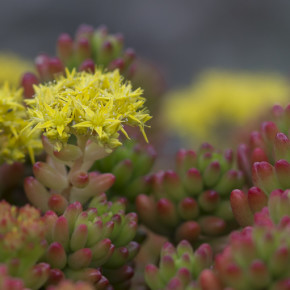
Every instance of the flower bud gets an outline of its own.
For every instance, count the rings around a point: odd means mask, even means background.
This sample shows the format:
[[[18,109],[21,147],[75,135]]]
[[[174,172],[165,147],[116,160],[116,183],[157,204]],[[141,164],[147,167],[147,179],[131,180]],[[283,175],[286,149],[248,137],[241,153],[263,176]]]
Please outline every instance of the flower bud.
[[[84,71],[92,73],[95,73],[95,64],[93,60],[91,59],[87,59],[83,61],[79,67],[78,71]]]
[[[47,82],[46,81],[51,81],[51,77],[49,69],[49,58],[47,55],[43,54],[37,56],[35,60],[36,69],[37,69],[41,81]]]
[[[34,93],[34,90],[33,85],[38,84],[39,82],[36,76],[32,73],[25,73],[22,77],[21,82],[21,86],[22,86],[24,90],[24,94],[25,98],[29,99],[33,97]]]
[[[51,57],[50,59],[49,57],[49,69],[50,79],[53,79],[60,75],[62,75],[64,72],[64,66],[59,58],[55,57]]]

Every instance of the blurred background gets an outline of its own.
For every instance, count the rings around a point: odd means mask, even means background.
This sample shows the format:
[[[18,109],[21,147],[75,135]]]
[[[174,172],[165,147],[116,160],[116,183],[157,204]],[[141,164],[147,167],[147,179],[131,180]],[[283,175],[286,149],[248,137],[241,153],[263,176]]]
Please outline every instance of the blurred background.
[[[141,1],[125,0],[120,1],[108,0],[104,1],[92,0],[11,0],[1,1],[0,18],[0,51],[13,51],[25,57],[33,58],[40,52],[54,53],[56,40],[61,31],[73,34],[80,23],[86,23],[95,26],[106,24],[111,32],[122,32],[125,37],[125,44],[136,49],[137,53],[152,60],[160,65],[166,73],[166,78],[170,87],[188,84],[196,74],[205,69],[215,67],[236,69],[280,71],[286,74],[290,74],[290,59],[289,55],[290,47],[290,2],[283,0],[268,1],[222,0],[177,0],[156,1],[152,0]]]
[[[267,102],[267,106],[277,101],[288,99],[288,77],[290,73],[290,1],[280,0],[273,1],[217,0],[173,0],[159,1],[151,0],[141,1],[125,0],[119,1],[75,0],[10,0],[1,2],[0,17],[0,52],[14,52],[27,59],[32,59],[41,52],[55,55],[55,44],[59,34],[64,31],[73,36],[79,24],[86,23],[96,27],[104,23],[111,33],[121,32],[125,38],[125,47],[133,47],[138,55],[154,62],[163,74],[168,91],[175,90],[164,98],[163,110],[160,114],[163,120],[176,133],[169,133],[176,147],[183,143],[179,138],[190,144],[200,143],[206,139],[216,144],[228,138],[237,127],[242,125],[269,96],[264,96],[266,90],[264,84],[269,84],[267,91],[271,97]],[[247,110],[249,103],[256,96],[247,93],[258,83],[259,101],[255,102],[254,110]],[[241,100],[247,94],[249,98],[241,106],[237,100],[238,108],[243,106],[243,110],[235,109],[229,99]],[[228,130],[229,118],[239,116],[235,126]],[[227,103],[229,113],[223,117],[220,109]],[[210,104],[215,104],[211,111],[204,108]],[[241,87],[240,91],[232,93],[233,88]],[[211,93],[219,91],[217,96]],[[227,92],[222,91],[226,86]],[[241,78],[244,82],[238,83]],[[219,135],[211,138],[213,134]],[[199,111],[199,115],[194,114]],[[193,119],[188,118],[192,115]]]

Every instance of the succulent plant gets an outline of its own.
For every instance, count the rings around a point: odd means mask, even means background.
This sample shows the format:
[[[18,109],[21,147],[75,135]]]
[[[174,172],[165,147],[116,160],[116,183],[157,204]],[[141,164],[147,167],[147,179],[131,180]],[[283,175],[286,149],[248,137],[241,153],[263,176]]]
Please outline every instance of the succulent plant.
[[[128,210],[135,210],[135,200],[138,194],[148,191],[148,185],[146,182],[146,176],[151,170],[156,158],[156,153],[153,147],[149,145],[143,146],[131,141],[126,141],[122,147],[116,149],[113,153],[106,157],[95,162],[91,170],[96,170],[102,173],[112,173],[115,177],[115,182],[107,191],[108,198],[125,197],[128,201]]]
[[[264,212],[268,212],[269,217],[274,223],[278,223],[282,217],[286,216],[290,216],[290,190],[288,189],[284,191],[280,189],[274,190],[268,197],[263,191],[255,187],[249,189],[247,194],[240,190],[234,190],[231,194],[231,204],[234,215],[236,219],[241,226],[246,226],[253,225],[256,217],[256,213]],[[258,220],[269,220],[264,216]]]
[[[0,289],[5,290],[12,290],[10,289],[17,290],[25,290],[24,282],[19,278],[11,277],[8,272],[8,270],[5,264],[0,264]]]
[[[276,290],[285,289],[289,289],[290,281],[290,243],[289,239],[290,235],[290,221],[289,216],[281,220],[278,225],[274,226],[256,225],[253,227],[246,227],[240,232],[232,233],[229,244],[222,253],[217,255],[215,261],[215,267],[218,276],[225,287],[231,287],[238,290],[249,289],[271,289]]]
[[[159,268],[152,264],[146,266],[145,273],[145,280],[151,290],[166,289],[184,289],[188,290],[195,289],[201,289],[198,281],[200,275],[203,270],[210,267],[213,262],[213,254],[211,248],[208,244],[202,244],[199,248],[194,251],[190,244],[185,239],[178,244],[176,248],[170,243],[165,243],[161,251],[159,266]]]
[[[133,213],[125,214],[125,205],[123,200],[112,203],[107,201],[104,193],[92,200],[87,210],[83,211],[82,205],[77,201],[69,205],[62,216],[58,217],[53,211],[49,211],[45,214],[44,219],[47,229],[46,237],[48,242],[48,247],[45,256],[45,261],[55,268],[62,270],[67,278],[77,281],[80,279],[96,284],[100,282],[101,276],[92,274],[98,268],[107,269],[107,278],[110,280],[109,270],[119,269],[133,259],[139,250],[139,246],[136,242],[132,241],[136,233],[137,225],[137,215]]]
[[[60,151],[54,150],[52,145],[47,138],[43,136],[42,140],[45,148],[48,153],[47,162],[36,162],[33,166],[33,172],[35,177],[30,176],[25,179],[24,187],[27,197],[31,203],[38,207],[43,213],[51,209],[59,215],[63,214],[68,204],[78,201],[85,206],[94,196],[97,196],[107,190],[115,182],[115,177],[111,174],[99,174],[95,172],[88,173],[86,163],[91,164],[91,159],[100,158],[108,154],[102,150],[98,150],[93,143],[87,145],[83,153],[78,146],[70,144],[64,149]],[[82,160],[82,164],[83,168],[77,168],[73,166],[83,155],[87,155]]]
[[[36,209],[28,205],[24,207],[20,208],[11,205],[4,201],[0,201],[0,263],[5,263],[7,268],[7,272],[11,276],[19,278],[23,281],[24,286],[33,289],[37,289],[44,285],[50,274],[50,266],[45,263],[38,263],[40,259],[45,252],[46,248],[45,233],[45,227],[40,218],[40,212]]]
[[[151,229],[157,233],[167,236],[174,242],[186,239],[193,243],[228,233],[232,228],[236,226],[230,206],[229,196],[232,190],[243,186],[244,180],[242,172],[237,170],[233,169],[233,154],[231,150],[227,150],[223,153],[216,150],[209,144],[203,144],[197,153],[191,150],[181,150],[177,153],[176,160],[176,170],[161,171],[148,177],[147,181],[150,187],[149,195],[142,194],[138,196],[136,202],[138,213],[142,222]]]
[[[26,98],[31,98],[34,93],[33,85],[42,82],[47,82],[53,80],[56,75],[63,74],[66,67],[71,70],[76,67],[79,71],[86,71],[95,72],[95,67],[113,70],[117,68],[127,77],[131,76],[134,71],[133,62],[135,58],[135,54],[134,50],[129,48],[124,51],[124,40],[122,34],[109,34],[107,29],[104,25],[96,29],[91,26],[83,24],[85,25],[80,25],[76,32],[74,40],[68,33],[63,33],[59,36],[56,47],[57,52],[57,56],[51,57],[45,54],[41,54],[35,59],[35,63],[37,74],[29,73],[24,74],[22,78],[22,86],[24,89],[24,94]]]
[[[259,131],[255,131],[251,133],[247,144],[241,144],[238,149],[238,162],[240,169],[244,171],[248,184],[253,184],[252,176],[251,172],[252,166],[255,162],[264,162],[264,161],[276,166],[275,164],[282,159],[290,163],[290,144],[289,139],[290,117],[290,104],[284,110],[281,106],[275,105],[272,110],[272,121],[263,122]]]

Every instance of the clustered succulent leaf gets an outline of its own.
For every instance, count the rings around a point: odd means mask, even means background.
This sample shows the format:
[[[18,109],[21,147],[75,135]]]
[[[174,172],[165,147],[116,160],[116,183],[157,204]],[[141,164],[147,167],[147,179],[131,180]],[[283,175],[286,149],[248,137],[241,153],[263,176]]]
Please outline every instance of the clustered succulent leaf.
[[[45,283],[49,276],[50,270],[50,265],[43,263],[38,263],[46,248],[45,231],[45,227],[40,217],[40,212],[36,209],[28,205],[24,207],[20,208],[11,205],[4,201],[0,201],[0,263],[5,263],[9,275],[22,279],[25,286],[33,289],[37,289]]]
[[[88,25],[82,25],[77,29],[74,40],[69,34],[64,33],[59,36],[56,46],[56,50],[57,56],[50,57],[46,54],[40,54],[35,60],[37,75],[33,73],[27,73],[23,75],[22,84],[26,98],[31,98],[34,93],[33,84],[43,83],[54,80],[56,76],[64,74],[66,66],[70,70],[76,69],[79,71],[86,71],[94,73],[96,68],[99,68],[113,70],[117,68],[127,78],[134,74],[134,65],[135,53],[133,49],[129,48],[124,51],[124,42],[122,34],[109,34],[107,28],[103,26],[96,29]]]
[[[231,205],[235,216],[240,225],[244,226],[253,224],[254,218],[254,213],[258,212],[271,202],[269,197],[272,192],[278,190],[286,190],[290,188],[289,176],[290,172],[290,143],[288,138],[290,111],[290,105],[284,109],[277,105],[273,107],[272,113],[274,122],[263,122],[260,131],[251,132],[249,144],[241,144],[238,150],[238,159],[240,168],[245,172],[249,184],[254,184],[255,186],[249,189],[247,195],[239,190],[234,190],[231,195]]]
[[[142,192],[147,192],[147,185],[145,176],[149,173],[153,166],[156,158],[156,153],[153,147],[149,145],[143,146],[135,142],[127,141],[123,146],[118,148],[110,155],[102,159],[96,161],[91,170],[96,170],[105,173],[112,173],[115,177],[115,181],[111,188],[107,191],[108,197],[115,198],[119,196],[126,197],[129,203],[130,208],[135,209],[135,198]]]
[[[231,287],[238,290],[249,289],[288,289],[290,281],[290,238],[289,215],[288,219],[280,222],[277,226],[262,226],[246,227],[240,232],[232,233],[229,244],[222,253],[216,256],[215,265],[218,275],[225,287]]]
[[[258,171],[263,171],[269,168],[264,168],[266,163],[259,164],[262,162],[266,162],[276,167],[280,166],[276,164],[280,159],[290,163],[290,147],[289,136],[290,114],[290,104],[284,110],[281,106],[275,105],[272,110],[272,121],[263,122],[259,131],[253,131],[250,135],[249,140],[247,144],[241,144],[238,149],[238,162],[239,166],[247,178],[249,184],[255,183],[255,175],[253,181],[252,174],[252,165],[256,164],[253,170]],[[273,190],[278,187],[271,189]]]
[[[147,178],[150,188],[149,195],[142,194],[138,196],[136,202],[139,215],[142,222],[152,230],[168,237],[175,242],[186,239],[193,243],[204,237],[210,237],[222,235],[228,232],[235,224],[229,201],[229,195],[234,188],[242,188],[244,181],[242,172],[233,168],[233,154],[231,150],[227,150],[223,153],[216,150],[209,144],[203,144],[198,152],[190,150],[181,150],[177,153],[176,160],[176,171],[171,170],[161,171]]]
[[[12,290],[10,289],[17,290],[25,290],[25,287],[23,281],[19,278],[11,277],[8,272],[8,270],[5,264],[0,264],[0,289],[5,290]]]
[[[88,172],[88,170],[96,159],[101,158],[109,154],[102,148],[92,142],[87,142],[82,151],[79,146],[70,144],[66,145],[63,149],[59,151],[55,150],[53,144],[49,142],[48,138],[43,136],[42,141],[47,154],[47,162],[36,162],[33,166],[33,172],[36,177],[27,177],[24,183],[24,187],[27,197],[31,203],[37,207],[44,213],[48,210],[52,210],[58,214],[63,214],[68,204],[77,201],[84,205],[95,196],[97,196],[108,189],[114,183],[115,177],[111,174],[100,174],[96,172]]]
[[[92,283],[98,283],[100,277],[96,277],[97,281],[94,280],[94,276],[89,273],[97,268],[108,269],[107,274],[122,267],[133,259],[136,255],[139,249],[138,243],[132,241],[136,233],[137,227],[137,215],[133,213],[125,214],[125,202],[121,200],[114,203],[107,201],[105,194],[93,199],[90,204],[89,208],[84,212],[80,203],[76,202],[69,205],[62,216],[58,216],[52,211],[48,211],[44,217],[44,221],[47,227],[46,238],[49,244],[45,256],[45,261],[55,268],[60,269],[66,274],[64,275],[72,280],[78,280],[79,277]]]
[[[156,155],[151,146],[142,147],[136,142],[127,142],[121,147],[120,131],[128,139],[132,135],[128,126],[137,127],[148,143],[144,129],[150,116],[144,105],[143,91],[126,81],[125,77],[132,76],[134,51],[124,49],[121,35],[110,35],[104,27],[97,29],[84,25],[79,28],[74,39],[67,34],[60,35],[57,46],[58,58],[41,55],[36,58],[37,76],[30,73],[23,75],[22,89],[15,89],[6,84],[0,87],[0,163],[24,162],[28,154],[34,166],[3,165],[0,169],[0,188],[9,200],[15,200],[14,194],[6,194],[20,179],[18,171],[23,175],[32,170],[34,175],[25,179],[24,188],[28,200],[33,206],[18,207],[5,201],[0,201],[0,289],[7,290],[47,289],[52,290],[116,290],[137,289],[140,284],[153,290],[261,289],[279,290],[290,289],[290,146],[289,138],[290,107],[274,106],[272,121],[262,123],[260,130],[252,133],[248,143],[240,145],[237,151],[237,162],[232,150],[218,151],[206,142],[197,151],[181,149],[176,156],[175,169],[151,173]],[[147,268],[138,255],[140,246],[136,234],[141,229],[147,231],[149,238],[153,235],[150,230],[167,238],[159,257],[148,258]],[[140,272],[145,268],[141,281],[133,280],[135,270]],[[46,156],[38,156],[36,163],[33,156],[43,148]],[[143,225],[139,228],[138,217]],[[18,198],[16,205],[22,204]]]
[[[194,251],[190,244],[185,239],[178,244],[176,248],[171,243],[165,243],[161,250],[160,262],[159,263],[159,268],[152,264],[147,266],[145,272],[145,279],[150,289],[155,290],[162,289],[195,290],[200,289],[198,281],[199,276],[203,269],[209,268],[212,264],[213,260],[213,254],[211,248],[208,244],[202,244],[199,248]]]

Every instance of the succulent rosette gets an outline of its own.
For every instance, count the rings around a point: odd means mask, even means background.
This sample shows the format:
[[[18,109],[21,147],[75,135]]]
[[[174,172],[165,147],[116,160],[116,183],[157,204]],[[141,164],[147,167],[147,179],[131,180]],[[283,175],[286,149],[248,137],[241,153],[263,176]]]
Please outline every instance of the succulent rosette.
[[[222,253],[217,255],[215,261],[215,267],[218,276],[224,285],[224,287],[230,287],[238,290],[249,289],[289,289],[290,281],[290,243],[289,239],[290,235],[290,222],[289,217],[285,217],[278,225],[267,226],[258,224],[253,227],[246,227],[240,232],[232,233],[229,244]]]
[[[239,190],[234,190],[231,195],[231,204],[235,218],[241,226],[246,226],[253,225],[256,220],[269,225],[273,223],[276,224],[285,216],[290,216],[290,190],[288,189],[284,191],[280,189],[275,190],[270,194],[269,198],[260,190],[254,187],[249,190],[248,195]]]
[[[121,268],[133,259],[139,250],[139,245],[133,241],[137,228],[137,215],[133,213],[125,214],[125,203],[121,200],[114,203],[108,202],[105,195],[103,194],[91,201],[88,209],[84,212],[80,203],[76,202],[69,205],[62,216],[58,216],[52,211],[48,211],[44,217],[44,221],[47,227],[47,232],[46,237],[49,245],[45,255],[45,261],[55,268],[62,270],[69,279],[76,280],[84,280],[96,284],[100,281],[103,283],[102,276],[93,273],[100,267],[107,270],[107,277],[110,281],[109,272],[119,271],[119,282],[123,276]],[[128,280],[132,275],[128,277],[124,275]]]
[[[38,263],[40,259],[45,252],[46,248],[45,233],[45,227],[40,218],[40,212],[36,209],[28,205],[24,207],[20,208],[11,205],[4,201],[1,201],[0,206],[0,263],[5,263],[7,268],[7,272],[11,276],[19,278],[23,281],[24,286],[33,289],[38,289],[45,284],[50,274],[50,266],[45,263]]]
[[[241,171],[234,169],[233,164],[234,158],[231,149],[221,153],[208,144],[203,144],[198,152],[190,150],[181,150],[177,153],[176,160],[176,170],[161,171],[148,177],[147,181],[150,187],[150,191],[149,195],[142,194],[138,196],[136,202],[138,213],[142,222],[155,232],[168,237],[174,242],[186,239],[193,243],[228,233],[236,224],[231,210],[229,198],[231,191],[235,188],[241,188],[245,182]]]
[[[249,144],[241,144],[238,149],[238,159],[239,167],[244,171],[247,178],[248,184],[255,184],[248,190],[248,194],[238,190],[234,190],[231,195],[231,205],[236,218],[240,224],[244,226],[252,224],[254,219],[254,213],[258,212],[264,207],[268,205],[270,194],[277,189],[285,190],[290,188],[289,176],[290,172],[290,143],[288,138],[290,121],[290,107],[288,106],[284,109],[277,105],[273,107],[272,114],[273,121],[269,122],[263,122],[260,130],[251,133]]]
[[[284,186],[283,181],[285,184],[285,178],[283,178],[283,172],[288,169],[286,165],[282,164],[279,164],[279,160],[283,160],[290,163],[290,144],[289,139],[290,117],[290,104],[284,110],[281,106],[275,105],[272,110],[272,121],[262,122],[260,130],[252,132],[250,135],[248,143],[241,144],[238,149],[238,161],[239,167],[244,171],[248,184],[256,184],[258,181],[255,172],[258,172],[258,175],[265,175],[268,170],[277,170],[282,172],[278,172],[278,180],[282,179],[282,186]],[[253,170],[255,171],[252,180],[252,165],[255,165]],[[276,189],[272,187],[270,191]],[[271,165],[267,165],[265,162],[269,163]],[[272,169],[274,165],[275,169]],[[286,169],[282,168],[286,166]]]
[[[146,192],[148,187],[146,180],[146,175],[149,173],[153,166],[156,158],[156,153],[153,147],[149,145],[144,146],[132,141],[126,141],[123,146],[118,148],[108,156],[95,162],[91,170],[96,170],[102,173],[112,173],[115,177],[115,182],[106,193],[110,197],[108,198],[125,197],[128,201],[128,210],[135,210],[135,199],[140,192]]]
[[[175,248],[170,242],[165,243],[161,250],[159,267],[152,264],[146,266],[145,273],[145,280],[147,284],[152,290],[163,289],[177,289],[179,290],[184,289],[188,290],[201,289],[199,281],[202,271],[212,266],[213,260],[213,254],[211,248],[208,244],[203,244],[194,251],[190,244],[186,240],[182,240]]]

